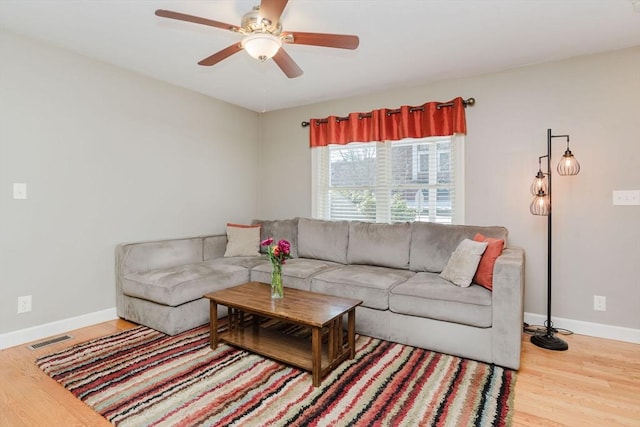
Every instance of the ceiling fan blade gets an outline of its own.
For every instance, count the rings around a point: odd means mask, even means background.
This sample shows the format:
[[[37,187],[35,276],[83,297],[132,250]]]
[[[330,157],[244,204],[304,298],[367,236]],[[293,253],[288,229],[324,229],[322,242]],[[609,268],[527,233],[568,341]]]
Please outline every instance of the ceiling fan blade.
[[[329,47],[355,50],[359,45],[359,37],[354,35],[327,34],[323,33],[295,32],[283,32],[282,35],[285,42],[287,41],[286,36],[292,36],[294,40],[289,43]]]
[[[268,19],[275,26],[279,21],[282,13],[288,2],[288,0],[262,0],[260,6],[259,10],[261,17]]]
[[[295,62],[286,52],[283,48],[280,48],[276,54],[273,58],[274,61],[285,74],[288,78],[295,78],[301,76],[303,73],[302,69],[298,66]]]
[[[240,43],[236,43],[226,48],[221,50],[206,58],[198,62],[199,65],[206,66],[210,66],[214,65],[232,55],[242,50],[243,49]]]
[[[219,28],[228,30],[233,31],[238,31],[240,28],[236,26],[229,24],[209,19],[171,11],[161,9],[155,10],[155,15],[162,17],[195,23]]]

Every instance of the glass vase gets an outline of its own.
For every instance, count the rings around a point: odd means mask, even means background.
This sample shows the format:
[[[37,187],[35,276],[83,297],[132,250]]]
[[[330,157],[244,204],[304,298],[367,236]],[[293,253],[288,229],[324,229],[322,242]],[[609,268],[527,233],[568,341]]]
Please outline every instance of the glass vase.
[[[272,264],[271,287],[271,299],[281,299],[284,295],[282,279],[282,265]]]

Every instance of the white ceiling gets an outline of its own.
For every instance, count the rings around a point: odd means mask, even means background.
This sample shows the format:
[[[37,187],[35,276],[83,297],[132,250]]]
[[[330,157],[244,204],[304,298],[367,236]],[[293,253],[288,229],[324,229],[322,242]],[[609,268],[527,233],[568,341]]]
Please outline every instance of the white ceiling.
[[[283,30],[351,34],[360,36],[360,46],[356,51],[288,44],[285,49],[304,71],[304,76],[289,80],[272,61],[262,63],[241,52],[212,67],[198,66],[198,61],[240,40],[241,35],[221,29],[156,17],[154,11],[161,8],[240,25],[240,18],[260,0],[0,0],[0,28],[40,40],[259,112],[275,110],[404,86],[411,86],[444,79],[471,76],[581,55],[640,45],[640,7],[635,0],[290,0],[282,16]]]

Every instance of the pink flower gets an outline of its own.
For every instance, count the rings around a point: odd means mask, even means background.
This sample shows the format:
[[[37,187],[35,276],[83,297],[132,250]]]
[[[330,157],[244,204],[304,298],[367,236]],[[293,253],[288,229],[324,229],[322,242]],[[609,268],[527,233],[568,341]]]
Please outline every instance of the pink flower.
[[[271,262],[273,266],[280,266],[285,264],[286,260],[291,258],[291,247],[290,243],[286,240],[282,239],[277,242],[277,244],[274,244],[274,239],[270,237],[266,239],[261,242],[261,246],[265,246],[267,247],[265,252]]]
[[[278,243],[278,246],[282,252],[286,254],[290,254],[290,244],[288,241],[284,240],[280,240]]]

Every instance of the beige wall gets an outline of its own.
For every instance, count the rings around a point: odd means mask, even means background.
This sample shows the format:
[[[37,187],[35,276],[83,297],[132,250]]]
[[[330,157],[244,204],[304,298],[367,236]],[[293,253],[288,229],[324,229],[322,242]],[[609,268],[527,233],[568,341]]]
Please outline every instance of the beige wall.
[[[468,129],[466,156],[466,223],[471,224],[496,224],[509,227],[510,244],[524,247],[527,256],[525,312],[546,314],[546,218],[533,216],[528,211],[531,198],[529,186],[537,170],[537,157],[546,153],[546,130],[551,127],[555,134],[571,134],[571,149],[582,165],[581,173],[573,178],[554,175],[553,258],[553,315],[568,319],[640,329],[640,269],[640,206],[612,206],[612,190],[640,188],[640,48],[636,48],[556,62],[471,78],[446,81],[264,114],[261,118],[260,209],[265,219],[311,215],[308,130],[299,126],[302,120],[403,105],[419,105],[427,101],[446,101],[457,96],[476,98],[478,104],[467,109]],[[593,295],[607,296],[607,312],[593,312]],[[553,167],[565,149],[558,138],[552,146]]]
[[[618,189],[640,189],[640,48],[578,58],[467,79],[446,81],[260,115],[67,52],[0,32],[0,309],[0,334],[114,307],[113,248],[119,242],[223,232],[226,221],[244,222],[256,216],[275,218],[311,215],[309,130],[299,125],[308,118],[439,100],[474,96],[478,105],[467,109],[468,126],[466,170],[467,224],[502,224],[510,229],[510,244],[524,247],[527,254],[525,311],[543,314],[546,309],[546,220],[528,213],[530,182],[537,169],[537,157],[546,151],[546,128],[571,135],[572,149],[583,167],[577,177],[556,177],[554,181],[554,316],[603,324],[640,328],[638,262],[640,258],[640,207],[611,206],[611,191]],[[33,312],[16,315],[18,295],[33,295]],[[27,182],[29,198],[22,201],[11,198],[12,182]],[[592,311],[593,294],[607,296],[607,312]],[[556,161],[562,153],[562,142],[556,141],[553,154]]]
[[[115,307],[114,278],[114,247],[119,242],[178,237],[223,232],[226,221],[248,221],[257,215],[258,114],[58,49],[0,32],[0,239],[0,332],[12,331]],[[33,312],[17,315],[17,297],[23,295],[33,295]],[[27,182],[28,200],[12,200],[13,182]]]

